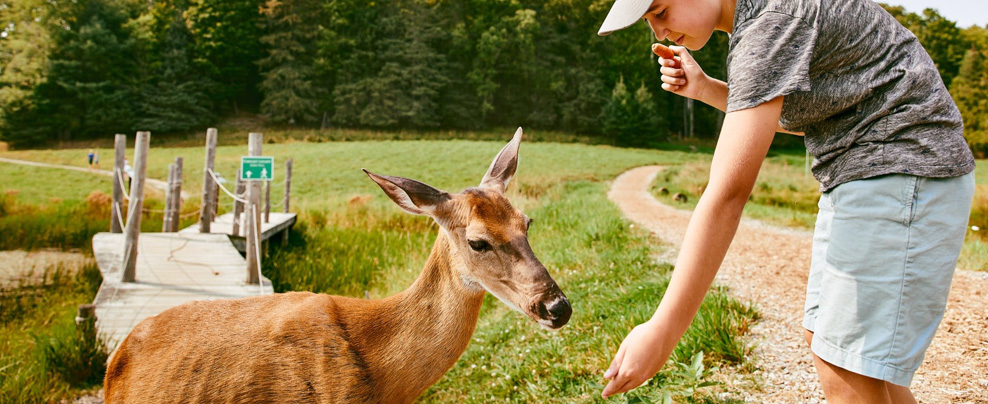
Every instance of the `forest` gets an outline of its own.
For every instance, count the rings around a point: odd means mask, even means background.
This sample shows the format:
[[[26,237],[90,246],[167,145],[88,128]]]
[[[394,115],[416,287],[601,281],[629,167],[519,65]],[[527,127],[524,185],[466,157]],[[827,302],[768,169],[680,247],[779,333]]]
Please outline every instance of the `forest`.
[[[693,104],[660,89],[659,69],[649,46],[655,39],[644,23],[605,38],[595,35],[612,0],[109,0],[0,0],[0,140],[15,148],[42,147],[60,142],[91,139],[140,130],[161,134],[194,132],[238,116],[262,117],[265,126],[292,128],[351,128],[393,130],[476,130],[519,126],[610,137],[618,145],[642,147],[674,135],[715,139],[723,114],[700,103]],[[968,143],[982,158],[988,148],[988,27],[960,27],[930,8],[917,15],[898,7],[885,6],[927,48],[963,115]],[[717,32],[705,48],[693,53],[709,75],[724,79],[727,35]]]

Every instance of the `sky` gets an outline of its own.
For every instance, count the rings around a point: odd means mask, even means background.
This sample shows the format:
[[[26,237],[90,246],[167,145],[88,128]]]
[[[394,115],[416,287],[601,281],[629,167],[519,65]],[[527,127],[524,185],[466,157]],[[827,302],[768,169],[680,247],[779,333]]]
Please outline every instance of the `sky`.
[[[976,25],[984,27],[988,22],[988,0],[878,0],[880,2],[896,6],[903,6],[907,11],[919,14],[926,8],[930,8],[937,9],[940,14],[946,18],[957,23],[958,28],[966,28],[972,25]]]

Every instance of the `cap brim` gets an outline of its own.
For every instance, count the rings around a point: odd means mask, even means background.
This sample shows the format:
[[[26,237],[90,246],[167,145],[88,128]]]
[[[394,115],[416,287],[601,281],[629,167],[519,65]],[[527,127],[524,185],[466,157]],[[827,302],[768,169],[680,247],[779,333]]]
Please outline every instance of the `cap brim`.
[[[616,0],[610,10],[598,32],[598,36],[604,36],[632,25],[641,19],[651,4],[653,0]]]

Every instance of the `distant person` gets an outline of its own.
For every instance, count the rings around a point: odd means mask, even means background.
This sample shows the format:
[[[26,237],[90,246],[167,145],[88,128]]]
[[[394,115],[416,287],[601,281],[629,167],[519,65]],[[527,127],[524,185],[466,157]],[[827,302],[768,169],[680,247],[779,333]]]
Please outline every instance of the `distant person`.
[[[133,167],[129,163],[126,157],[124,159],[124,173],[126,177],[127,183],[127,192],[129,193],[131,188],[131,184],[133,175]]]
[[[623,341],[604,377],[611,380],[601,393],[605,397],[631,390],[654,376],[667,360],[692,321],[728,250],[761,166],[777,130],[803,136],[808,152],[814,156],[812,170],[821,190],[802,325],[827,403],[917,403],[909,387],[944,315],[950,285],[964,238],[974,191],[974,158],[964,139],[962,118],[930,57],[916,37],[873,0],[616,0],[597,34],[605,35],[644,20],[658,40],[674,41],[673,53],[659,58],[663,90],[706,103],[726,113],[710,167],[709,181],[690,219],[669,286],[652,318],[634,328]],[[726,83],[706,75],[687,49],[700,50],[716,30],[730,33]]]
[[[92,168],[94,160],[95,155],[93,149],[89,149],[88,156],[87,154],[88,160],[88,164],[89,168]]]
[[[99,155],[98,151],[93,154],[93,158],[92,165],[96,170],[99,170]]]

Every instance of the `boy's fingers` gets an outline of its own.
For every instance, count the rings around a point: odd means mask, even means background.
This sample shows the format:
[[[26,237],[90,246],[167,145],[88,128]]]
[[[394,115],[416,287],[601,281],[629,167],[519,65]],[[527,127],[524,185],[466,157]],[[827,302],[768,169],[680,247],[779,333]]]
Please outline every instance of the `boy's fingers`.
[[[679,68],[667,67],[663,67],[661,68],[660,69],[660,73],[666,76],[684,76],[684,72],[683,70]]]
[[[615,376],[619,370],[623,360],[626,349],[625,345],[623,342],[604,375],[604,379],[609,379]]]
[[[682,86],[686,84],[686,80],[683,78],[679,77],[675,77],[663,75],[660,80],[665,83],[673,85]]]
[[[604,389],[602,393],[602,398],[607,398],[610,396],[623,393],[635,387],[636,386],[628,375],[618,375],[618,378],[612,379]]]

